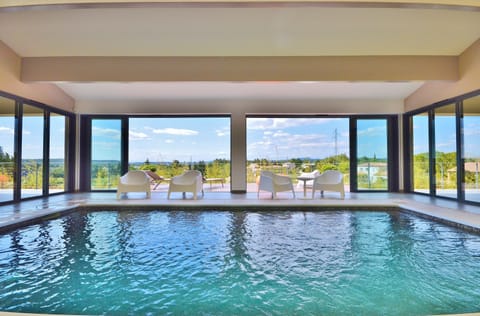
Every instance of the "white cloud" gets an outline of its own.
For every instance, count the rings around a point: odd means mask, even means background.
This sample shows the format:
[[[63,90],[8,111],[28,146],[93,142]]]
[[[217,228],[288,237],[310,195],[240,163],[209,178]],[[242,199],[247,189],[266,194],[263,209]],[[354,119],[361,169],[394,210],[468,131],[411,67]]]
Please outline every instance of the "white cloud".
[[[477,124],[469,124],[464,127],[464,134],[467,136],[473,136],[480,135],[480,126]]]
[[[116,139],[120,139],[120,131],[116,129],[105,128],[101,128],[97,127],[93,126],[95,127],[92,127],[92,134],[95,136],[101,136],[108,137]]]
[[[229,127],[225,127],[227,128],[218,129],[215,131],[217,136],[219,137],[228,136],[230,135],[230,129]]]
[[[165,143],[171,144],[174,143],[174,140],[170,139],[167,139],[166,141],[165,139]]]
[[[252,130],[263,130],[282,129],[299,126],[314,125],[318,125],[326,123],[332,120],[331,118],[249,118],[247,121],[247,129]]]
[[[160,129],[146,128],[152,130],[153,133],[158,134],[176,135],[179,136],[194,136],[199,134],[199,132],[194,130],[185,129],[169,128]]]
[[[383,126],[379,127],[373,127],[361,130],[358,130],[357,135],[368,136],[372,136],[385,135],[386,133],[386,126]]]
[[[276,138],[281,137],[286,137],[290,136],[290,134],[282,131],[278,131],[276,132],[272,135],[272,136]]]
[[[129,140],[145,140],[150,139],[148,135],[144,133],[141,132],[129,131]]]
[[[0,133],[10,134],[13,135],[14,133],[14,129],[8,127],[0,126]]]

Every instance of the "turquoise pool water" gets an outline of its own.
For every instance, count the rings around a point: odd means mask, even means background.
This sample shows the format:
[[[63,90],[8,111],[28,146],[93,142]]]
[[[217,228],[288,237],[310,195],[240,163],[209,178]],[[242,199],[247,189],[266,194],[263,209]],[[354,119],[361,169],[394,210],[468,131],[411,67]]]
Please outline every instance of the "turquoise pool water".
[[[460,230],[400,212],[337,211],[311,212],[149,211],[104,211],[75,214],[17,230],[0,237],[0,311],[79,314],[138,315],[422,315],[480,311],[480,236],[469,234]]]

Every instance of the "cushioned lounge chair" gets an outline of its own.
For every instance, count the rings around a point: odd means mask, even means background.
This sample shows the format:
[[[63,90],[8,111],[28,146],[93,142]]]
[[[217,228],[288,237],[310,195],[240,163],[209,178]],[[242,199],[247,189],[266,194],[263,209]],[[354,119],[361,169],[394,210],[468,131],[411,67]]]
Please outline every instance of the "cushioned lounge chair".
[[[152,171],[149,170],[145,171],[145,172],[150,179],[151,184],[154,185],[153,190],[155,190],[165,179],[156,173]]]

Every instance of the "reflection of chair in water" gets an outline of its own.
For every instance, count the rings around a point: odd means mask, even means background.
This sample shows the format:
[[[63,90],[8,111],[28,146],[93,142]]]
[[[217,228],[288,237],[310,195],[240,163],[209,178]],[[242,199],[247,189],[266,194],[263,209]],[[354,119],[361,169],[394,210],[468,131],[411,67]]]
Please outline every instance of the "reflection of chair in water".
[[[262,171],[260,177],[258,185],[257,197],[259,197],[260,190],[268,191],[272,193],[272,198],[275,198],[277,192],[288,191],[292,191],[294,199],[295,198],[295,194],[291,178],[286,176],[277,175],[269,171]]]
[[[152,171],[149,170],[145,171],[145,172],[150,179],[151,180],[151,184],[154,185],[153,190],[155,190],[161,183],[161,182],[165,180],[164,178],[160,176],[156,173]]]
[[[117,193],[117,199],[119,199],[122,193],[133,192],[145,192],[148,199],[151,195],[150,182],[146,174],[142,171],[136,170],[131,170],[133,171],[128,171],[125,175],[121,176],[118,184]]]
[[[169,184],[169,188],[167,196],[167,199],[170,199],[171,192],[182,192],[185,199],[185,192],[192,192],[195,200],[197,199],[197,193],[202,191],[202,197],[204,193],[203,190],[203,178],[201,172],[194,170],[189,170],[178,176],[172,177]]]
[[[344,187],[343,175],[341,172],[334,170],[328,170],[323,173],[315,178],[312,189],[312,200],[314,197],[316,190],[320,190],[323,197],[323,191],[331,191],[340,192],[341,197],[343,200],[345,196]]]

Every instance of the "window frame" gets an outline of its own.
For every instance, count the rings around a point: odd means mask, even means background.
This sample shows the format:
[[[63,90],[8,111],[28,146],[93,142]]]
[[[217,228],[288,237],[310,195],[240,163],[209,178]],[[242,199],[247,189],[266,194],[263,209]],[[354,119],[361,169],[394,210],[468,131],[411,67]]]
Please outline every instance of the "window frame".
[[[464,152],[463,143],[464,137],[463,114],[463,102],[468,99],[480,96],[480,89],[468,93],[437,102],[428,106],[404,113],[403,117],[404,131],[404,168],[405,192],[421,195],[429,196],[475,205],[480,205],[480,202],[473,201],[465,199],[465,189],[463,184],[465,180],[464,159],[463,160]],[[455,105],[455,124],[457,179],[457,198],[438,195],[436,191],[435,149],[435,109],[451,104]],[[429,118],[429,140],[430,186],[429,193],[425,193],[414,191],[412,180],[413,178],[413,150],[411,150],[413,143],[413,125],[412,121],[413,115],[427,113]]]
[[[75,114],[47,105],[43,103],[28,99],[5,92],[0,91],[0,96],[7,99],[13,100],[15,104],[14,153],[14,186],[13,199],[8,201],[1,201],[0,205],[4,205],[24,201],[73,192],[75,188],[75,137],[76,133]],[[42,194],[30,197],[21,197],[21,174],[22,150],[23,112],[24,104],[26,105],[41,109],[43,112],[44,125],[43,136],[43,146],[42,157],[43,161],[42,184]],[[49,193],[49,157],[50,145],[49,141],[50,133],[50,124],[49,120],[51,112],[65,117],[65,143],[64,147],[65,153],[65,190],[61,192]]]

